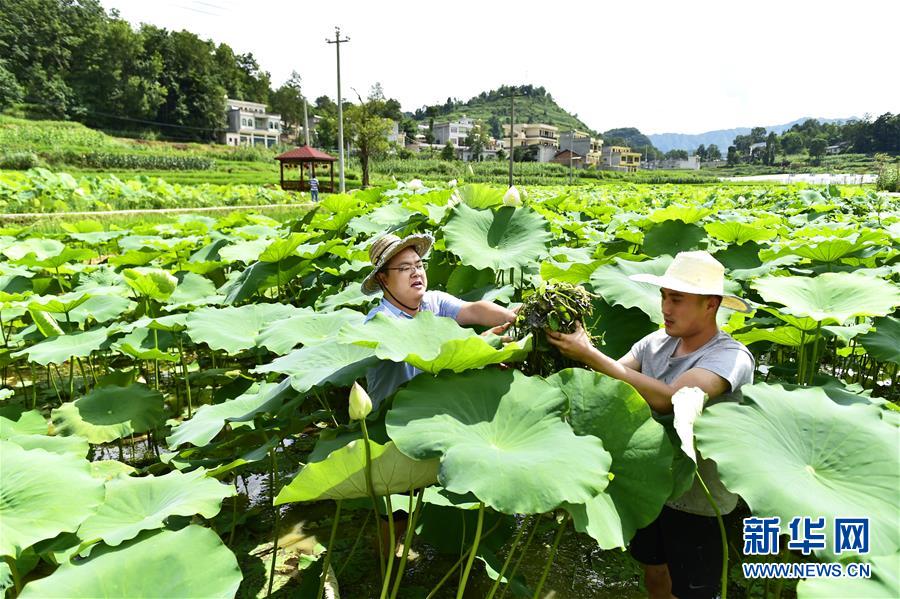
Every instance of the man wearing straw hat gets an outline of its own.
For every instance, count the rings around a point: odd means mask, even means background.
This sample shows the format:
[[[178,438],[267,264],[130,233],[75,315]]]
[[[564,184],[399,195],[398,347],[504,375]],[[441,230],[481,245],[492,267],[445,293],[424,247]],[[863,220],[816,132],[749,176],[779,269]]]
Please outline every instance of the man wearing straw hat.
[[[432,234],[412,234],[402,239],[395,234],[386,234],[374,240],[369,249],[369,257],[374,267],[362,284],[363,293],[369,295],[383,291],[382,301],[367,314],[366,323],[380,313],[396,318],[413,318],[420,312],[427,311],[439,316],[453,318],[460,325],[475,325],[493,327],[490,332],[500,335],[516,318],[515,312],[486,300],[467,302],[445,292],[427,290],[427,279],[424,260],[434,241]],[[409,364],[383,361],[367,373],[368,393],[376,405],[389,396],[401,385],[421,372]]]
[[[752,310],[744,300],[724,293],[724,267],[706,251],[679,252],[662,277],[644,274],[630,276],[632,280],[660,287],[664,328],[639,340],[626,355],[616,361],[594,348],[580,324],[572,335],[547,331],[548,340],[567,356],[582,362],[595,370],[631,384],[644,398],[656,415],[672,413],[672,395],[682,387],[700,387],[712,402],[741,400],[740,386],[752,382],[755,359],[746,347],[718,329],[716,315],[719,306],[748,313]],[[644,567],[646,585],[651,598],[707,599],[718,596],[723,555],[715,513],[696,479],[693,486],[683,495],[668,502],[654,522],[637,532],[630,546],[631,553]],[[738,497],[727,490],[719,479],[714,462],[700,458],[698,469],[723,515],[736,507]]]

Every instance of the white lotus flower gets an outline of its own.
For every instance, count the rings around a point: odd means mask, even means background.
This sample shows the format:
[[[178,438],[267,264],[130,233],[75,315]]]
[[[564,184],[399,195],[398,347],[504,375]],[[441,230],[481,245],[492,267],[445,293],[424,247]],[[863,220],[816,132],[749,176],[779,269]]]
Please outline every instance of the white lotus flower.
[[[701,413],[707,396],[699,387],[683,387],[673,394],[672,399],[674,414],[674,427],[681,441],[681,449],[697,464],[696,452],[694,446],[694,423]]]
[[[457,179],[454,179],[447,182],[448,187],[456,187],[458,183]]]
[[[359,384],[355,382],[351,390],[349,398],[349,415],[352,420],[363,420],[372,410],[372,402],[368,394]]]
[[[522,205],[521,197],[519,192],[515,186],[511,186],[504,195],[503,200],[503,205],[517,207]]]
[[[407,183],[407,188],[415,191],[423,189],[424,185],[422,181],[418,179],[413,179]]]
[[[455,188],[448,199],[447,204],[446,202],[447,207],[451,208],[461,203],[462,199],[458,191]]]

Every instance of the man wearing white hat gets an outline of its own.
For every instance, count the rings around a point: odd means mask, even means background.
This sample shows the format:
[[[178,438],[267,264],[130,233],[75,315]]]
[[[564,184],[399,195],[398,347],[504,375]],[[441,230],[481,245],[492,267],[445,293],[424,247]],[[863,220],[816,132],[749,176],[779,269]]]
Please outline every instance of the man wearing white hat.
[[[366,323],[380,313],[396,318],[412,318],[421,311],[428,311],[440,316],[452,318],[461,325],[474,325],[494,327],[491,332],[501,335],[516,318],[515,312],[486,300],[467,302],[445,292],[427,290],[427,277],[423,261],[435,240],[429,233],[410,235],[402,239],[394,234],[384,235],[374,240],[369,249],[369,257],[374,267],[362,284],[363,293],[369,295],[382,291],[384,295],[381,302],[369,312],[366,318]],[[409,364],[383,361],[367,374],[367,390],[375,405],[390,395],[401,385],[422,372]]]
[[[724,292],[724,267],[706,251],[679,252],[663,276],[640,274],[629,278],[659,287],[664,328],[639,340],[626,355],[616,361],[594,348],[580,324],[572,335],[547,331],[548,340],[567,356],[582,362],[593,369],[631,384],[643,397],[657,416],[672,413],[672,395],[682,387],[700,387],[712,402],[741,400],[740,387],[753,381],[754,358],[746,347],[718,329],[716,315],[719,306],[749,313],[752,309],[745,301]],[[657,519],[647,527],[638,531],[630,546],[631,554],[644,565],[645,581],[651,598],[710,599],[718,595],[722,560],[721,543],[715,515],[696,479],[693,486],[683,495],[668,502]],[[738,497],[722,486],[713,461],[700,458],[698,469],[723,515],[735,509]]]

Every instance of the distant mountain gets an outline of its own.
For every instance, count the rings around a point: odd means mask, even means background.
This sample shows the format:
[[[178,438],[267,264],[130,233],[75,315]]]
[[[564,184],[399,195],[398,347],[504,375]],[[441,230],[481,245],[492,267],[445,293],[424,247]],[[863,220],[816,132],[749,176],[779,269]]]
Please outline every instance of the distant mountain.
[[[647,136],[643,134],[636,128],[629,127],[627,128],[621,128],[611,129],[603,132],[602,137],[606,146],[615,143],[621,143],[633,149],[637,149],[652,145],[652,141]]]
[[[718,146],[723,156],[737,135],[748,135],[752,128],[746,127],[729,129],[709,131],[705,133],[695,134],[668,133],[647,135],[657,149],[664,152],[674,149],[692,151],[702,144],[706,146],[713,144]],[[804,117],[785,124],[770,126],[766,127],[767,132],[774,132],[780,134],[789,129],[796,124],[800,124],[812,117]],[[823,123],[841,123],[849,121],[852,117],[840,119],[816,119]]]

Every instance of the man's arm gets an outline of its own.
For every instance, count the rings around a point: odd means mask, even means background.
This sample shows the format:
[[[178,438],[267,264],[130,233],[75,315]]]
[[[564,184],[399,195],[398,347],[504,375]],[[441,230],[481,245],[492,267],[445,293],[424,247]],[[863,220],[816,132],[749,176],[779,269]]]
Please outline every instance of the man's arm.
[[[659,413],[670,413],[673,409],[671,399],[675,392],[682,387],[695,386],[701,388],[711,399],[728,391],[730,387],[728,381],[716,374],[702,368],[692,368],[669,384],[646,375],[634,368],[636,360],[632,357],[618,362],[607,356],[593,346],[580,324],[575,332],[569,335],[547,331],[548,342],[557,347],[566,356],[579,361],[597,371],[628,383],[637,390],[653,410]]]
[[[457,323],[464,326],[473,325],[492,327],[514,322],[516,318],[516,313],[490,301],[484,300],[473,302],[465,302],[459,311],[456,317]]]

